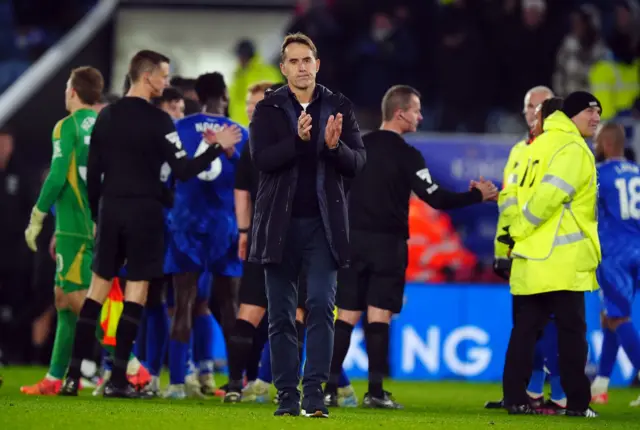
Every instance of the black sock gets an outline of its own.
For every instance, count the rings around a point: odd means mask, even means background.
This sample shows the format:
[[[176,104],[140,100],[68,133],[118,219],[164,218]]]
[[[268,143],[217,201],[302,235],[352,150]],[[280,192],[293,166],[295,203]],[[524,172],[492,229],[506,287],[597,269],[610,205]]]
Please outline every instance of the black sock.
[[[299,364],[300,366],[299,370],[299,374],[303,374],[302,369],[304,349],[304,343],[306,331],[306,325],[302,322],[296,320],[296,326],[298,345]]]
[[[237,319],[233,330],[228,340],[229,347],[228,354],[229,376],[229,388],[234,390],[241,390],[243,374],[247,362],[252,350],[256,329],[252,324],[247,321],[241,319]]]
[[[343,363],[349,349],[351,337],[354,326],[342,320],[337,320],[335,323],[334,346],[330,370],[329,380],[325,388],[325,393],[337,394],[338,383],[342,369]]]
[[[251,351],[246,364],[245,369],[247,380],[252,381],[257,379],[259,366],[264,346],[268,338],[268,325],[263,321],[256,330]]]
[[[73,348],[67,378],[78,379],[81,377],[81,364],[83,360],[91,355],[94,343],[92,341],[95,337],[97,322],[102,306],[100,303],[90,298],[86,298],[78,317]]]
[[[367,324],[365,330],[365,334],[367,354],[369,359],[369,394],[374,397],[382,398],[384,395],[383,388],[383,381],[386,363],[388,359],[389,341],[389,324],[385,323],[376,322]]]
[[[127,385],[127,378],[126,371],[130,356],[133,348],[133,344],[137,336],[138,329],[144,308],[143,306],[137,303],[125,300],[122,314],[119,321],[116,333],[116,342],[111,380],[115,386],[122,388]]]

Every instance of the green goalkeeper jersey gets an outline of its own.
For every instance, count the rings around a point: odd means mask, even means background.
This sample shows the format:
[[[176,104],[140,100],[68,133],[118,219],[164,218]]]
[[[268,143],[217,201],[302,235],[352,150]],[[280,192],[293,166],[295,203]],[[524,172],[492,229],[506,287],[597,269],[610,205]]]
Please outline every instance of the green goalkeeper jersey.
[[[93,223],[88,202],[86,183],[87,162],[91,133],[96,120],[97,114],[93,109],[80,109],[58,122],[53,131],[53,151],[50,171],[41,190],[36,206],[38,210],[47,213],[55,204],[56,228],[56,234],[93,240]]]

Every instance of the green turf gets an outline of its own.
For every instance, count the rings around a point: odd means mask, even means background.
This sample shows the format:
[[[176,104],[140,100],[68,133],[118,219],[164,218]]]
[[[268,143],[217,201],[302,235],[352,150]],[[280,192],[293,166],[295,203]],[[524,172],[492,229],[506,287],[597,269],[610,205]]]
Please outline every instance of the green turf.
[[[629,408],[628,403],[640,395],[640,390],[625,389],[613,390],[610,394],[611,404],[597,407],[601,418],[591,420],[575,418],[543,416],[527,417],[511,417],[502,411],[486,411],[482,406],[486,400],[497,399],[502,395],[500,385],[451,382],[433,383],[389,382],[385,385],[406,408],[402,411],[367,410],[359,408],[347,409],[332,409],[330,420],[324,420],[295,417],[273,418],[274,405],[223,405],[219,399],[202,401],[194,400],[177,401],[157,400],[138,401],[94,398],[85,390],[79,398],[29,397],[18,392],[21,385],[33,383],[43,376],[45,368],[0,368],[5,383],[0,389],[0,430],[58,429],[115,430],[197,430],[238,429],[277,430],[294,427],[298,429],[319,428],[348,430],[367,429],[423,429],[428,428],[465,430],[478,428],[541,429],[570,429],[605,428],[640,429],[640,409]],[[366,389],[365,384],[356,381],[355,386],[360,400]]]

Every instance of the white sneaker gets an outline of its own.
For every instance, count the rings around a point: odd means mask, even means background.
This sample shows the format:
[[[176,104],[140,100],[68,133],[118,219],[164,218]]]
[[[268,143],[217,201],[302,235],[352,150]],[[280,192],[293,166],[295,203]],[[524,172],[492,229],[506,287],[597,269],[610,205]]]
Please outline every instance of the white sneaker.
[[[152,378],[150,382],[144,387],[142,391],[151,394],[155,397],[157,397],[161,396],[160,384],[160,380],[158,376],[152,376]]]
[[[630,401],[630,406],[633,407],[639,407],[640,405],[640,395],[637,399],[631,402]]]
[[[216,383],[212,372],[207,374],[199,375],[198,377],[200,386],[200,390],[203,395],[211,396],[215,396],[216,388]]]
[[[103,373],[102,380],[97,386],[91,395],[96,396],[102,396],[104,393],[104,389],[106,385],[106,384],[110,379],[112,371],[106,370]]]
[[[190,398],[204,399],[206,398],[202,392],[200,383],[195,373],[186,376],[185,380],[184,389],[186,396]]]
[[[358,407],[358,400],[354,388],[350,385],[342,388],[338,388],[337,398],[339,407]]]
[[[248,402],[265,403],[269,402],[270,397],[269,392],[271,384],[268,383],[259,379],[257,379],[248,383],[242,391],[242,398],[244,402]]]
[[[185,388],[184,384],[177,384],[173,385],[169,385],[169,386],[163,395],[164,399],[177,400],[181,400],[186,399],[187,396],[185,392]]]

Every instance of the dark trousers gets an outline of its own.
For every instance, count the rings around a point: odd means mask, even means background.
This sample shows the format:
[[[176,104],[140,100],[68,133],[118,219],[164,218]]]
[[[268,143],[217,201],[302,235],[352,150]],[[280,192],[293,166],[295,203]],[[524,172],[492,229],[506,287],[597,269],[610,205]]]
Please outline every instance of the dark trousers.
[[[307,327],[306,360],[303,377],[303,390],[305,395],[316,394],[321,390],[321,384],[327,382],[333,348],[334,324],[333,312],[335,299],[337,276],[337,265],[329,246],[321,218],[292,218],[290,223],[281,263],[265,265],[266,288],[268,303],[269,334],[273,381],[277,391],[296,391],[299,381],[299,366],[298,341],[295,321],[296,309],[298,305],[298,278],[303,266],[306,270],[307,279],[306,320]]]
[[[503,377],[503,389],[506,406],[528,404],[526,390],[533,367],[535,344],[551,315],[553,315],[558,332],[560,376],[562,385],[567,395],[567,408],[571,410],[582,411],[587,409],[591,398],[590,384],[585,372],[588,350],[586,330],[584,293],[580,292],[561,291],[527,296],[514,296],[514,308],[515,318],[507,352]]]

